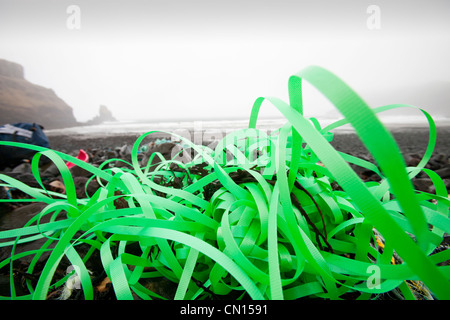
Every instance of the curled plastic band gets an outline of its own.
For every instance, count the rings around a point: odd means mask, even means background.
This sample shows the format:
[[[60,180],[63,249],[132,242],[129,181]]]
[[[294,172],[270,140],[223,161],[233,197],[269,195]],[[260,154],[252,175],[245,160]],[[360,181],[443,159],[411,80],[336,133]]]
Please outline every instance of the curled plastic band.
[[[84,299],[95,299],[92,270],[87,269],[94,252],[98,252],[104,270],[118,299],[214,299],[220,296],[241,299],[296,299],[300,298],[345,299],[352,296],[361,299],[375,299],[381,294],[395,290],[406,299],[415,299],[421,294],[412,283],[420,280],[433,298],[450,299],[450,268],[439,264],[450,259],[450,251],[445,249],[435,253],[445,234],[450,233],[449,198],[445,185],[439,175],[425,167],[435,149],[437,130],[431,115],[421,109],[429,124],[429,143],[421,161],[416,167],[406,167],[395,140],[377,117],[377,113],[397,108],[417,108],[405,105],[389,105],[372,109],[345,83],[327,70],[315,66],[306,68],[289,79],[289,103],[273,97],[259,97],[252,107],[248,129],[237,130],[224,137],[214,149],[197,145],[183,137],[166,132],[195,154],[188,162],[180,160],[181,152],[172,159],[166,159],[160,154],[153,154],[144,168],[137,159],[141,144],[154,130],[139,137],[133,147],[130,163],[123,161],[125,166],[109,168],[113,158],[98,167],[63,153],[36,146],[12,142],[0,142],[4,145],[38,151],[32,162],[32,172],[41,187],[34,188],[5,175],[0,175],[2,186],[18,189],[28,195],[27,201],[43,202],[47,206],[21,228],[0,232],[0,248],[11,250],[10,257],[0,262],[0,268],[9,268],[11,295],[1,299],[46,299],[50,292],[66,287],[69,276],[59,277],[56,272],[64,256],[76,267]],[[317,120],[303,117],[302,81],[308,81],[342,113],[343,119],[323,128]],[[375,164],[332,148],[333,129],[348,123],[354,127],[356,133],[375,159]],[[66,195],[46,190],[40,177],[38,163],[41,156],[49,158],[59,169],[66,188]],[[65,162],[70,162],[88,171],[101,187],[90,197],[77,198],[72,176]],[[264,101],[278,109],[286,119],[286,124],[269,135],[257,128],[258,113]],[[40,275],[36,285],[28,279],[24,282],[28,293],[17,296],[14,263],[26,257],[32,258],[26,273]],[[144,285],[155,278],[166,278],[177,286],[173,297],[161,296]],[[410,181],[421,172],[428,175],[437,190],[434,194],[416,191]],[[380,182],[363,182],[349,164],[362,167],[380,176]],[[45,240],[40,249],[16,254],[17,246],[41,239]],[[46,252],[50,254],[42,268],[38,262]],[[137,245],[139,251],[132,254],[127,249],[129,245]],[[55,218],[65,213],[64,220]],[[15,202],[13,198],[0,202]],[[44,215],[51,218],[43,223]]]

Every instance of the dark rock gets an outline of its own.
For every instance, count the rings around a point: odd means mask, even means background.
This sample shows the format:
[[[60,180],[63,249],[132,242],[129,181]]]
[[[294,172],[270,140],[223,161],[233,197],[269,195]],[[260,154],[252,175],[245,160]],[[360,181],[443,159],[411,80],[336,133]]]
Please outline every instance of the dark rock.
[[[23,227],[29,220],[37,214],[41,212],[44,207],[48,206],[44,203],[33,203],[17,208],[13,212],[6,214],[0,216],[0,230],[6,230]]]
[[[78,199],[82,199],[87,197],[86,196],[92,197],[93,195],[100,187],[96,179],[92,179],[89,183],[90,184],[86,185],[89,180],[87,177],[82,176],[78,176],[73,178],[76,190],[76,194]]]
[[[436,153],[438,154],[433,154],[426,166],[426,168],[428,168],[432,170],[437,170],[448,164],[447,156],[445,154],[441,153]]]
[[[58,167],[53,163],[52,163],[46,168],[42,170],[41,177],[43,178],[50,179],[58,177],[60,173]]]
[[[32,173],[31,167],[30,163],[26,162],[23,163],[17,166],[11,170],[11,173]]]
[[[100,105],[99,110],[99,114],[92,119],[86,122],[85,125],[93,125],[100,124],[107,121],[117,121],[110,110],[105,106],[104,105]]]
[[[146,166],[150,158],[153,153],[158,152],[167,160],[173,159],[172,158],[172,151],[176,144],[172,143],[163,143],[161,144],[157,144],[149,148],[143,157],[141,165]],[[160,162],[161,161],[159,157],[155,156],[152,161],[151,165],[153,165]]]
[[[415,167],[420,163],[421,159],[421,157],[417,154],[409,154],[405,155],[405,161],[407,166],[410,167]]]
[[[19,181],[29,186],[34,187],[40,187],[40,184],[38,183],[32,173],[17,173],[9,172],[11,173],[7,173],[6,175]]]
[[[430,160],[436,163],[441,164],[446,164],[447,162],[447,157],[446,155],[442,153],[438,153],[433,155]]]
[[[449,178],[442,179],[443,182],[448,193],[450,193],[450,178]],[[432,193],[435,194],[436,192],[435,186],[433,184],[429,189],[431,194]]]
[[[414,179],[413,180],[413,184],[414,186],[417,190],[430,193],[434,188],[433,182],[428,178],[416,178]]]
[[[37,181],[31,170],[31,166],[29,162],[23,162],[23,163],[15,167],[11,170],[4,170],[0,173],[2,173],[19,181],[29,186],[34,187],[40,188],[41,186]],[[40,177],[45,187],[49,187],[48,183],[55,177],[55,170],[59,174],[59,170],[50,167],[46,168],[47,169],[40,170]]]
[[[450,178],[446,178],[444,179],[443,180],[443,181],[448,191],[450,188]]]
[[[446,178],[450,178],[450,164],[449,164],[442,167],[438,169],[434,171],[437,173],[442,179]]]
[[[117,155],[115,151],[109,150],[106,153],[107,160],[108,159],[112,159],[117,158]]]
[[[27,222],[42,211],[47,205],[43,203],[33,203],[18,208],[10,212],[0,216],[0,231],[9,230],[23,227]],[[28,242],[17,245],[15,249],[15,254],[28,251],[40,249],[47,240],[47,237],[30,242]],[[0,251],[0,261],[9,258],[11,254],[11,247],[3,247]],[[29,264],[33,258],[33,255],[29,255],[20,259],[21,262]],[[49,215],[42,217],[41,222],[49,222]],[[49,253],[44,253],[40,260],[42,261],[48,257]],[[5,239],[9,241],[12,239]]]
[[[102,105],[100,105],[99,110],[99,117],[104,121],[116,121],[116,120],[112,113],[106,106]]]
[[[70,167],[70,171],[73,177],[91,177],[93,174],[90,172],[78,166],[75,166],[71,168]]]

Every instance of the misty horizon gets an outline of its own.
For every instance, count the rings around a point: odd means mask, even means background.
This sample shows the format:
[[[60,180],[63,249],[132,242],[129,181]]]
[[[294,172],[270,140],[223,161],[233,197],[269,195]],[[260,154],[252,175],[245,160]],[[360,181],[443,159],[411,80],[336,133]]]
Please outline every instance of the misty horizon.
[[[368,24],[371,14],[366,11],[372,3],[367,1],[270,2],[260,1],[213,3],[204,1],[163,3],[154,1],[109,2],[103,1],[76,1],[80,11],[80,29],[68,28],[74,13],[67,13],[71,2],[29,1],[19,2],[0,0],[0,58],[21,64],[25,70],[25,78],[35,84],[50,88],[73,109],[76,119],[82,123],[96,116],[100,105],[105,105],[119,120],[155,119],[164,120],[248,119],[254,101],[261,96],[275,96],[288,102],[287,82],[290,76],[310,65],[320,65],[339,76],[373,107],[393,103],[419,104],[434,114],[447,114],[450,88],[450,61],[450,23],[448,17],[450,3],[443,1],[396,2],[376,1],[380,11],[380,27],[376,30],[369,29]],[[305,115],[323,116],[335,111],[332,105],[306,84],[305,89]],[[261,118],[281,117],[276,108],[266,107],[261,110]]]

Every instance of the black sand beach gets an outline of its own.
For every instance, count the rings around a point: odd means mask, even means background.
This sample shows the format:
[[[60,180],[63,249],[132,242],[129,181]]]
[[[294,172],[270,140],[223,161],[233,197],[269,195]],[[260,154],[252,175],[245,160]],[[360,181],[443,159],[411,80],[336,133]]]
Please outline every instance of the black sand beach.
[[[61,151],[69,154],[76,155],[81,148],[89,152],[102,150],[104,152],[110,152],[111,156],[114,156],[114,151],[127,146],[131,148],[142,133],[105,133],[103,134],[97,133],[94,135],[84,135],[80,134],[70,135],[49,135],[50,147],[55,150]],[[422,158],[428,145],[429,135],[429,129],[422,126],[414,127],[390,127],[389,129],[396,141],[407,165],[410,166],[416,166]],[[450,126],[438,126],[436,143],[432,157],[426,167],[437,172],[444,181],[450,191]],[[356,134],[348,131],[335,131],[333,139],[331,143],[336,150],[353,155],[368,161],[374,162],[373,158]],[[413,183],[418,190],[432,192],[434,187],[429,179],[426,175],[421,173],[413,179]],[[359,167],[353,166],[353,167],[363,180],[378,180],[379,178],[366,170]],[[163,138],[170,139],[170,137],[162,133],[158,133],[146,137],[143,144]],[[203,141],[203,145],[209,145],[211,141]],[[191,137],[194,137],[192,130]]]
[[[68,153],[81,149],[112,149],[126,145],[132,146],[140,135],[137,133],[125,133],[121,134],[108,134],[92,136],[84,135],[49,135],[50,145],[52,149]],[[429,133],[428,128],[418,127],[416,128],[410,128],[392,129],[391,131],[401,151],[404,155],[411,154],[418,154],[419,156],[423,154],[428,144]],[[332,144],[337,150],[354,155],[361,155],[368,156],[368,152],[355,133],[337,132],[334,136]],[[443,126],[437,128],[437,138],[434,154],[444,154],[450,156],[450,127]],[[158,135],[151,135],[147,141],[164,137],[164,134]]]
[[[106,134],[92,136],[84,135],[49,135],[51,149],[74,155],[81,149],[86,150],[89,154],[94,155],[90,160],[98,164],[109,158],[116,158],[124,155],[124,159],[129,155],[130,149],[140,135],[136,133],[122,134]],[[408,166],[416,166],[424,154],[428,141],[428,130],[424,128],[404,128],[391,130],[397,142]],[[450,127],[438,127],[437,141],[434,153],[427,166],[441,176],[448,190],[450,191]],[[0,230],[6,230],[20,227],[32,216],[38,213],[43,208],[43,204],[22,204],[16,203],[16,205],[0,205]],[[331,144],[339,151],[344,152],[366,160],[373,161],[367,150],[356,135],[353,133],[337,132]],[[74,178],[77,196],[83,197],[85,192],[90,193],[96,191],[95,180],[86,191],[85,188],[89,177],[75,166],[71,171]],[[36,183],[31,175],[29,163],[24,163],[15,168],[9,168],[1,173],[15,177],[20,180],[31,185]],[[415,187],[419,191],[433,192],[434,186],[430,179],[424,174],[420,174],[412,180]],[[96,299],[114,299],[114,294],[110,283],[105,291],[98,291],[106,274],[100,272],[96,282]],[[0,295],[9,296],[9,270],[6,266],[0,272]],[[51,167],[43,171],[44,184],[49,184],[49,188],[59,188],[58,184],[51,184],[59,179],[57,170],[52,170]],[[173,284],[169,285],[164,281],[155,285],[156,292],[169,298],[173,296]],[[380,178],[372,172],[359,167],[353,166],[357,174],[365,181],[376,181]],[[28,250],[39,249],[40,242],[23,245],[16,249],[21,252]],[[61,291],[55,291],[49,295],[48,299],[58,299]],[[8,252],[0,249],[0,261],[8,258]],[[150,137],[143,142],[146,143],[164,137],[160,135]],[[29,261],[17,268],[24,272]],[[442,245],[447,247],[449,238],[447,234]],[[80,299],[79,294],[70,299]],[[0,194],[5,199],[6,194]],[[387,295],[385,299],[391,299]]]

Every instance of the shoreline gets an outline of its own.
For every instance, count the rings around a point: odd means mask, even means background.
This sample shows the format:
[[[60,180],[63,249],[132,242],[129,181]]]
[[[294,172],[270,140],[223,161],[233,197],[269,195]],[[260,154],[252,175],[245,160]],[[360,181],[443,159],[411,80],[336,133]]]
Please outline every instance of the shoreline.
[[[54,134],[48,135],[51,149],[67,153],[71,153],[81,149],[112,149],[126,145],[132,146],[143,133],[136,132],[124,133],[64,134]],[[403,154],[418,153],[419,155],[424,153],[428,142],[429,132],[428,128],[422,127],[408,127],[400,128],[395,128],[389,129]],[[368,151],[354,132],[334,130],[334,137],[331,143],[338,151],[359,155],[368,155]],[[435,154],[450,154],[450,126],[441,126],[437,128],[437,136],[436,145],[434,151]],[[144,139],[143,143],[147,143],[158,139],[171,138],[168,134],[162,132],[158,133],[154,133]],[[198,133],[194,136],[194,130],[184,130],[184,137],[191,137],[190,140],[195,142],[199,137]],[[229,132],[234,130],[222,130],[222,136]],[[213,141],[205,139],[203,144],[207,145]],[[165,131],[177,133],[177,130],[165,130]],[[219,128],[213,132],[221,132]]]

